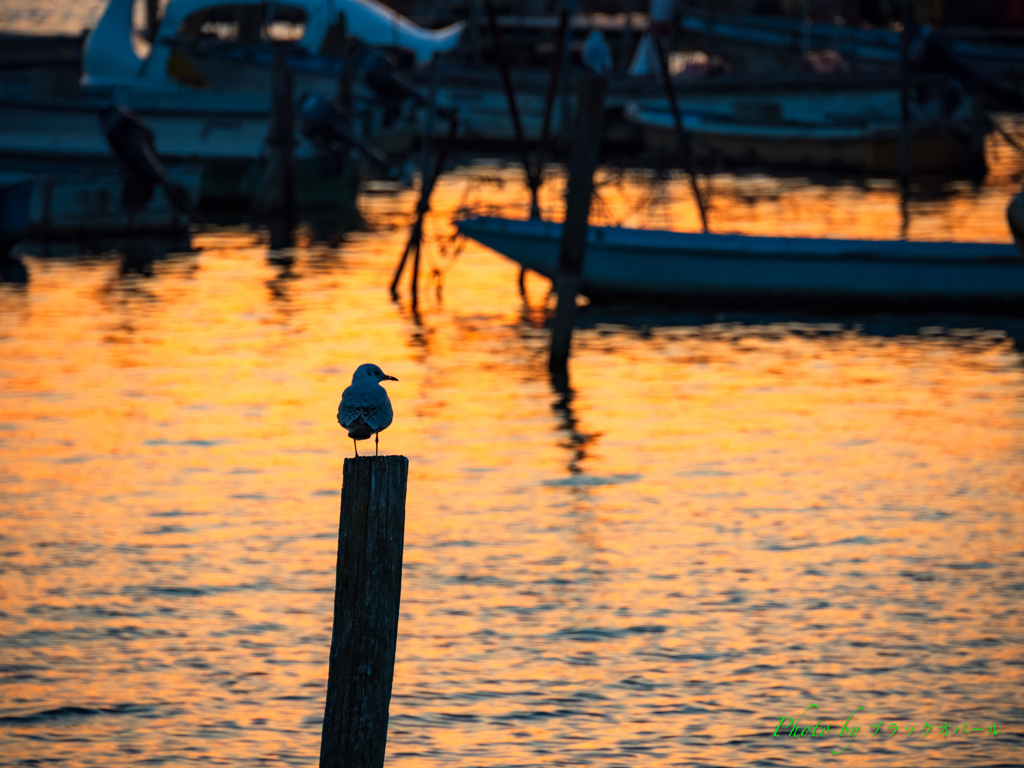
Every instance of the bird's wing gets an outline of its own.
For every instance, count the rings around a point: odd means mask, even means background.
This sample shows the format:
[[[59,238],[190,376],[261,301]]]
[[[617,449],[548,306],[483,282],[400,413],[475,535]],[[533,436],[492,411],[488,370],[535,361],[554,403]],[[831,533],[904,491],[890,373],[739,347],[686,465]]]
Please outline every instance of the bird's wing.
[[[351,428],[361,421],[372,432],[380,431],[390,425],[393,419],[393,411],[386,390],[375,383],[368,387],[352,385],[344,391],[338,411],[338,423],[347,429]]]

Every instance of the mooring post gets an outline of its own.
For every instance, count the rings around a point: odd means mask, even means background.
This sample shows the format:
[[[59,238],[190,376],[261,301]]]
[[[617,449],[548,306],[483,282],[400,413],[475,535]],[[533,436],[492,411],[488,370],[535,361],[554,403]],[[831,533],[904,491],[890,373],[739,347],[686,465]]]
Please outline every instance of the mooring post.
[[[549,370],[559,376],[566,373],[573,328],[576,316],[576,297],[580,289],[586,244],[589,212],[593,187],[593,174],[597,163],[603,128],[603,115],[607,81],[604,77],[588,76],[580,81],[578,93],[579,106],[573,133],[573,145],[570,158],[566,216],[563,227],[558,269],[554,286],[558,299],[552,336]]]
[[[159,24],[159,0],[146,0],[146,37],[150,42],[154,42]]]
[[[270,149],[270,158],[254,207],[257,213],[269,220],[271,232],[271,248],[281,248],[290,245],[295,222],[295,194],[293,77],[288,65],[290,43],[275,42],[270,123],[268,142]]]
[[[319,768],[383,768],[385,756],[389,707],[393,679],[400,600],[406,495],[409,462],[404,455],[345,458],[339,530],[333,628]]]

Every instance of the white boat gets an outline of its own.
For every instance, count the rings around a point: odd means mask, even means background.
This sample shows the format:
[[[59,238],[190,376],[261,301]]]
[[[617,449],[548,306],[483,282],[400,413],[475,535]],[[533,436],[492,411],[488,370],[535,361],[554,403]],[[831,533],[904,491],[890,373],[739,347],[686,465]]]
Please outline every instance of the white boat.
[[[581,289],[590,298],[650,297],[818,302],[832,306],[834,301],[900,307],[927,305],[966,305],[1019,312],[1024,310],[1024,255],[1012,244],[766,237],[655,231],[589,226]],[[458,232],[553,280],[557,270],[562,224],[537,220],[523,221],[492,217],[477,217],[458,221]]]
[[[202,211],[244,213],[250,210],[269,156],[268,137],[271,107],[272,39],[294,39],[289,65],[294,70],[294,96],[310,91],[332,99],[338,94],[340,59],[322,53],[343,26],[368,43],[386,42],[420,61],[457,44],[461,25],[438,31],[422,29],[374,0],[293,0],[281,5],[251,0],[170,0],[148,55],[132,27],[133,0],[110,0],[104,15],[84,43],[81,90],[69,97],[53,98],[0,89],[0,168],[26,170],[56,183],[55,168],[64,166],[67,184],[76,185],[94,171],[117,172],[96,115],[115,101],[133,109],[153,133],[156,153],[168,168],[198,166],[203,173],[197,194]],[[417,131],[413,106],[407,98],[384,104],[368,86],[353,83],[352,134],[386,153],[408,150]],[[296,132],[296,193],[299,210],[353,207],[356,175],[351,168],[334,178],[322,178],[322,161],[312,143]],[[183,45],[213,42],[212,56],[185,55]],[[96,200],[104,196],[106,181],[95,188]]]
[[[900,61],[901,33],[887,28],[867,28],[852,24],[809,23],[801,16],[784,17],[705,10],[689,6],[680,18],[680,26],[690,44],[727,55],[738,71],[767,71],[791,68],[809,50],[833,49],[839,52],[847,63],[857,71],[897,70]],[[1011,29],[971,29],[949,29],[949,53],[975,70],[1011,87],[1024,76],[1024,47]],[[925,25],[919,31],[924,40],[934,31]]]
[[[133,44],[132,11],[134,0],[110,0],[107,10],[86,41],[83,57],[83,85],[94,87],[134,87],[142,83],[151,88],[173,88],[177,85],[173,44],[181,37],[224,39],[243,45],[277,36],[294,37],[297,48],[309,55],[319,54],[340,27],[366,44],[385,46],[409,51],[417,63],[429,61],[435,53],[449,51],[458,44],[464,24],[459,23],[442,30],[424,29],[376,0],[293,0],[280,4],[269,4],[262,0],[170,0],[156,32],[156,42],[145,59],[137,53]]]

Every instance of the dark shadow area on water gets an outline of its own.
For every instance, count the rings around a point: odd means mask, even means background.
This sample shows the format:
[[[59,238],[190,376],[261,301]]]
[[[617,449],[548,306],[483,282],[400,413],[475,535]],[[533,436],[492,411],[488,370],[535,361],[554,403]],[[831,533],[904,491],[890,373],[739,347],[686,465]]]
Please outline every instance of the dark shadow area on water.
[[[21,259],[16,256],[0,256],[0,283],[6,283],[21,286],[25,286],[29,282],[30,274],[27,267]]]
[[[762,328],[764,333],[802,333],[820,335],[854,332],[864,335],[886,337],[909,336],[947,336],[959,338],[1000,337],[1004,335],[1012,340],[1017,350],[1024,351],[1024,317],[951,311],[923,311],[911,313],[841,311],[828,312],[818,309],[771,309],[746,307],[739,305],[658,307],[622,303],[592,304],[579,308],[576,329],[592,329],[604,326],[613,326],[645,334],[656,328],[680,327],[722,329],[726,326],[747,328],[751,334]]]
[[[567,439],[559,444],[569,452],[567,467],[570,476],[582,474],[584,470],[581,465],[588,456],[588,446],[598,439],[601,434],[588,434],[581,431],[579,421],[573,406],[576,393],[570,384],[569,375],[554,373],[551,376],[551,386],[557,396],[551,407],[559,419],[560,429],[567,433]]]
[[[172,237],[112,237],[59,240],[25,240],[15,247],[13,255],[20,258],[29,257],[70,262],[92,263],[105,262],[118,257],[123,263],[122,273],[151,276],[154,263],[195,254],[191,247],[189,234]]]
[[[169,238],[132,237],[49,241],[26,240],[16,245],[9,256],[0,260],[0,283],[12,284],[24,289],[32,282],[32,267],[26,259],[68,263],[83,266],[117,263],[116,277],[108,287],[142,293],[139,282],[156,277],[155,265],[193,258],[197,252],[192,251],[188,236]]]

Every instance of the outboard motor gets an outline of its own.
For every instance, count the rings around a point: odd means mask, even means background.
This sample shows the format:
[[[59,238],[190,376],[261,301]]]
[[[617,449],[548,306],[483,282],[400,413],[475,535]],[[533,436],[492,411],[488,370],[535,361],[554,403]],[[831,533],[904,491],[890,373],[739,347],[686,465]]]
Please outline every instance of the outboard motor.
[[[173,207],[195,219],[196,213],[186,190],[180,185],[171,180],[155,152],[153,134],[134,111],[122,104],[113,104],[99,112],[100,125],[115,157],[119,162],[124,180],[121,203],[124,210],[134,213],[142,210],[152,197],[155,188],[159,183]]]
[[[353,40],[353,48],[350,59],[352,63],[353,79],[363,81],[382,98],[401,99],[411,97],[422,105],[428,102],[428,95],[411,80],[400,72],[397,58],[388,51]]]
[[[421,105],[429,104],[429,94],[401,72],[397,60],[393,54],[380,48],[369,46],[353,39],[352,64],[354,79],[363,81],[382,98],[400,99],[411,98]],[[438,114],[447,119],[455,117],[455,110],[436,107]]]
[[[324,160],[324,171],[326,176],[338,176],[344,163],[344,158],[352,148],[356,148],[375,162],[386,167],[391,164],[390,159],[380,150],[354,135],[346,123],[343,110],[337,103],[328,101],[318,94],[310,92],[305,94],[300,98],[298,108],[300,129],[303,134],[313,145]]]

